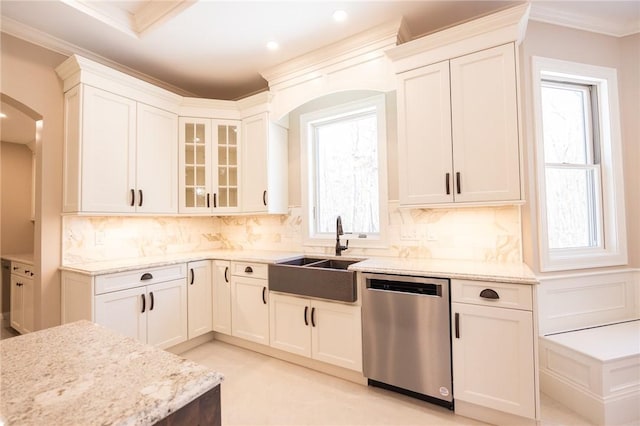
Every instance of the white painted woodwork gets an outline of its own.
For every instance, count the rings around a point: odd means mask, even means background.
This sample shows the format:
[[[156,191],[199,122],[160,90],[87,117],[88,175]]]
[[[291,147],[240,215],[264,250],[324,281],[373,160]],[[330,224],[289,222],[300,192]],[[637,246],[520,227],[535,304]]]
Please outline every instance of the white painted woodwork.
[[[271,122],[267,113],[262,113],[243,120],[243,151],[242,208],[243,212],[258,213],[271,213],[286,214],[288,210],[288,134],[286,129]]]
[[[10,279],[10,321],[11,327],[22,334],[28,333],[34,331],[34,280],[23,275],[12,273]]]
[[[241,175],[242,166],[240,161],[242,149],[241,142],[241,128],[239,120],[230,120],[180,117],[179,125],[179,212],[192,214],[196,213],[211,214],[236,213],[240,211],[240,196],[242,190]],[[199,125],[204,126],[204,133],[198,138],[205,138],[195,143],[188,136],[194,137],[187,129]],[[196,202],[190,201],[193,195],[188,192],[197,190],[201,193]],[[204,149],[204,153],[194,154],[194,149]]]
[[[94,314],[94,321],[99,324],[109,328],[122,334],[136,339],[145,343],[147,342],[147,318],[146,311],[149,306],[149,301],[144,287],[102,294],[95,297]],[[145,310],[143,313],[143,304],[142,299],[144,295],[145,301]]]
[[[148,296],[147,305],[147,343],[154,346],[164,349],[185,341],[188,339],[188,311],[187,290],[184,278],[178,280],[170,281],[157,284],[146,287]]]
[[[451,301],[496,307],[533,311],[533,286],[516,284],[455,279],[451,281]],[[499,299],[491,299],[480,296],[481,292],[486,289],[492,290],[497,293]]]
[[[398,94],[398,112],[399,163],[404,166],[399,167],[400,193],[400,203],[404,205],[416,205],[453,202],[451,119],[449,71],[449,60],[407,72],[399,75]],[[449,193],[446,193],[448,179]]]
[[[241,276],[255,278],[268,279],[268,265],[266,264],[250,262],[232,261],[231,264],[231,274],[235,276]]]
[[[342,367],[358,371],[362,371],[361,311],[359,306],[352,306],[339,303],[321,301],[280,294],[272,293],[269,300],[270,308],[270,345],[275,348]]]
[[[213,330],[220,333],[231,335],[231,284],[230,261],[215,260],[212,273],[213,275],[213,292],[212,296],[213,300]]]
[[[279,349],[306,357],[311,357],[312,353],[311,346],[311,329],[310,316],[311,312],[310,301],[307,299],[279,294],[271,293],[269,301],[270,303],[270,346]]]
[[[178,120],[175,114],[141,103],[137,103],[136,172],[136,188],[138,192],[136,211],[140,213],[170,214],[178,212],[177,187],[178,160],[177,156],[178,144],[177,134],[178,130]]]
[[[353,370],[362,371],[362,346],[361,307],[314,300],[311,303],[313,317],[312,328],[312,358]]]
[[[208,260],[187,263],[187,293],[188,307],[187,311],[188,315],[188,340],[213,330],[213,313],[212,309],[213,301],[213,290],[212,261]]]
[[[268,303],[263,303],[268,297],[268,287],[267,280],[255,278],[250,278],[238,276],[232,276],[231,280],[232,316],[232,335],[265,345],[269,345],[269,312]]]
[[[452,343],[453,382],[455,399],[527,418],[536,418],[536,374],[534,352],[533,314],[529,311],[483,306],[453,302],[451,308],[453,329]],[[455,333],[455,315],[459,315],[459,339]]]
[[[79,116],[75,117],[75,125],[81,127],[81,138],[78,150],[81,154],[81,171],[79,187],[81,190],[79,211],[94,212],[133,213],[136,207],[132,205],[132,191],[136,190],[135,176],[136,110],[136,102],[132,100],[109,92],[85,85],[82,90],[83,101]]]
[[[186,276],[186,263],[177,264],[140,269],[129,271],[99,275],[95,277],[95,294],[99,294],[132,288],[142,286],[146,286],[162,282],[183,278]]]
[[[399,74],[398,103],[398,123],[400,171],[400,204],[408,206],[422,206],[439,204],[512,202],[521,200],[520,159],[515,55],[513,43],[504,45],[426,66]]]
[[[456,202],[504,201],[520,199],[520,155],[519,150],[515,49],[514,44],[510,43],[457,58],[450,61],[451,83],[451,102],[454,173],[460,173],[460,188],[456,187],[455,198]]]

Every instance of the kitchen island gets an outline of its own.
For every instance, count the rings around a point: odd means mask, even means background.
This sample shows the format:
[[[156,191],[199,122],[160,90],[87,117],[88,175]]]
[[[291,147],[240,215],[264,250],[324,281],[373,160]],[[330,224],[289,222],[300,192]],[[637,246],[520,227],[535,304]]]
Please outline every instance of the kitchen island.
[[[220,384],[223,379],[222,374],[169,353],[120,335],[102,326],[85,320],[64,325],[0,341],[0,424],[12,425],[73,424],[117,424],[121,425],[188,424],[193,420],[202,424],[220,424]]]

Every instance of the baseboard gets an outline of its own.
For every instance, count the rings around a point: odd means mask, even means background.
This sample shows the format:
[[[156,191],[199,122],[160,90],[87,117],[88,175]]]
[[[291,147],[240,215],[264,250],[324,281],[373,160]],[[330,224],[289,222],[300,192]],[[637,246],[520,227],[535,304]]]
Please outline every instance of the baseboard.
[[[540,421],[535,419],[527,418],[481,406],[457,399],[454,400],[455,409],[455,413],[470,418],[492,424],[499,425],[506,425],[531,426],[540,425]]]
[[[201,345],[214,339],[214,332],[209,332],[202,335],[189,340],[166,349],[166,351],[179,355],[185,352],[195,348]]]

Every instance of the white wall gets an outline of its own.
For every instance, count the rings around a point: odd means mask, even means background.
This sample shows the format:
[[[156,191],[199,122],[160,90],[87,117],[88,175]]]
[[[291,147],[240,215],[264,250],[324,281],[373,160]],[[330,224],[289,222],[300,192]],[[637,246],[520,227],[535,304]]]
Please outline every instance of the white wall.
[[[34,243],[34,225],[31,220],[31,197],[32,187],[31,183],[32,177],[31,173],[32,167],[32,152],[26,145],[7,142],[2,142],[0,146],[1,171],[0,184],[1,209],[0,218],[0,227],[2,231],[0,242],[0,254],[26,254],[33,253]]]

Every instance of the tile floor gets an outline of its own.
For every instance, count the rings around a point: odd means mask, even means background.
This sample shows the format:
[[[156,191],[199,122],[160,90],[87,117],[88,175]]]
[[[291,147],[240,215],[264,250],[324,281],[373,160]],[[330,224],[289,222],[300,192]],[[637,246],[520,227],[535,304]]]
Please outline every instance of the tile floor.
[[[389,391],[360,385],[218,341],[211,341],[186,352],[182,356],[221,372],[226,376],[222,386],[222,424],[227,425],[352,425],[483,425],[484,423],[457,415],[444,408]],[[543,395],[542,400],[542,426],[579,425],[591,425],[586,420]]]

